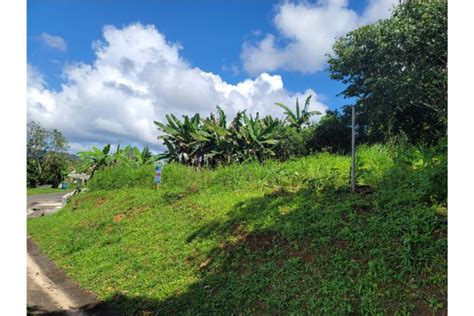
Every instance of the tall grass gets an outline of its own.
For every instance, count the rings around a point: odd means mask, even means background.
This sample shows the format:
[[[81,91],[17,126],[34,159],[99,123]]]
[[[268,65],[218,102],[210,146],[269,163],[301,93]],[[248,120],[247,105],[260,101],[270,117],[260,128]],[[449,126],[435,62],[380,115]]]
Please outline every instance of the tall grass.
[[[153,165],[133,166],[125,164],[119,164],[112,167],[109,167],[96,172],[87,185],[90,190],[106,190],[137,187],[151,188],[153,187],[154,171]]]
[[[376,185],[388,171],[394,167],[394,159],[397,148],[391,146],[377,144],[372,146],[362,145],[357,148],[356,158],[357,163],[356,168],[356,175],[359,184],[363,184]]]
[[[256,188],[264,186],[282,186],[296,188],[309,182],[317,186],[323,186],[330,183],[334,187],[343,187],[349,184],[350,156],[335,155],[324,152],[302,158],[292,159],[282,162],[271,160],[261,163],[257,161],[252,161],[220,167],[213,169],[191,167],[176,163],[166,164],[162,172],[162,188],[174,191],[188,191],[195,192],[199,190],[211,188],[219,190],[237,190],[243,186],[251,186]],[[92,190],[103,190],[136,187],[153,187],[154,170],[152,166],[133,167],[126,165],[118,165],[97,172],[93,179],[89,182],[88,187]],[[360,182],[368,184],[376,184],[386,171],[393,167],[393,150],[386,146],[376,145],[374,146],[361,146],[358,150],[358,174]]]
[[[336,155],[322,152],[314,155],[280,162],[270,160],[263,163],[255,161],[218,167],[213,169],[191,167],[176,163],[166,164],[162,172],[162,189],[176,194],[197,192],[203,190],[226,191],[245,189],[260,189],[264,187],[284,187],[288,189],[296,189],[309,184],[315,189],[349,188],[350,156]],[[357,184],[389,187],[403,195],[417,202],[421,195],[424,200],[436,201],[446,205],[446,187],[447,171],[446,146],[442,144],[432,148],[423,148],[411,146],[379,145],[360,145],[357,150]],[[150,165],[138,167],[118,165],[97,172],[88,185],[91,190],[103,190],[138,187],[153,188],[154,168]],[[409,196],[404,190],[410,192]]]

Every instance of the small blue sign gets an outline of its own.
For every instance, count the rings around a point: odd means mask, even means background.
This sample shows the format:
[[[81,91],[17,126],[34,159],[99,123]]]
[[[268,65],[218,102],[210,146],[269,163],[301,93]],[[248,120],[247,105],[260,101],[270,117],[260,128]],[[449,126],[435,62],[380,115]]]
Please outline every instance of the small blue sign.
[[[155,174],[154,183],[156,184],[160,184],[161,180],[161,166],[157,165],[156,167],[155,165]]]

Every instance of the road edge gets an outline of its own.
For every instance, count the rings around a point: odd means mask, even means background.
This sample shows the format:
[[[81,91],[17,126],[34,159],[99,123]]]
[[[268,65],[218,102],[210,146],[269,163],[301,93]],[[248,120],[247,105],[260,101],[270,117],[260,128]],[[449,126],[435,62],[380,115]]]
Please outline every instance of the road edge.
[[[32,239],[30,235],[27,238],[27,252],[38,266],[43,274],[72,299],[73,299],[79,308],[71,311],[61,311],[60,314],[65,315],[120,315],[108,303],[102,302],[92,293],[82,288],[74,281],[70,277],[45,255]],[[51,312],[50,315],[59,315],[58,312]],[[46,313],[42,315],[48,315],[48,313]]]

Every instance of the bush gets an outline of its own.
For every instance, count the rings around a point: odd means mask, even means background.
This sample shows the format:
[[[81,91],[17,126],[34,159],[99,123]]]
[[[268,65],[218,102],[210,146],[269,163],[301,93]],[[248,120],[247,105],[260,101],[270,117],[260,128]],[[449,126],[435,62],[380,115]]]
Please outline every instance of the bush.
[[[322,117],[318,124],[314,128],[311,133],[307,138],[307,147],[311,149],[314,152],[327,150],[326,151],[333,153],[345,154],[350,152],[351,146],[351,129],[347,117],[340,114],[336,111],[328,111],[326,115]]]
[[[397,147],[394,151],[394,165],[384,178],[380,186],[380,196],[379,200],[387,208],[393,207],[397,208],[405,206],[414,206],[422,204],[430,206],[432,205],[447,206],[447,144],[446,139],[442,139],[435,147],[424,147],[408,145]]]
[[[154,172],[154,165],[132,166],[125,164],[119,164],[97,171],[88,183],[87,186],[90,190],[105,190],[136,187],[146,187],[153,188]]]
[[[314,126],[299,130],[289,126],[280,126],[276,133],[278,136],[278,142],[273,149],[275,153],[275,158],[281,161],[287,160],[293,157],[298,157],[308,155],[310,151],[307,145],[307,139],[311,136],[314,131]]]

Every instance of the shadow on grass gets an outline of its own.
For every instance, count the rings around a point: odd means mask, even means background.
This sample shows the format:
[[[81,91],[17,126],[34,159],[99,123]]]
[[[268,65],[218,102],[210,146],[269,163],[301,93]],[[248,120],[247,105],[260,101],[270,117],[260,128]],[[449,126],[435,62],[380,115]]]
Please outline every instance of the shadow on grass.
[[[228,214],[228,220],[212,222],[202,226],[187,237],[189,245],[212,239],[216,246],[203,256],[189,256],[186,261],[196,273],[200,280],[162,301],[145,297],[118,294],[106,302],[126,315],[213,314],[225,315],[238,314],[328,314],[332,315],[413,313],[417,315],[446,314],[447,266],[446,219],[436,215],[429,206],[409,202],[415,197],[406,193],[407,188],[386,186],[379,192],[365,189],[353,194],[344,189],[327,188],[319,192],[308,186],[295,191],[279,187],[265,195],[236,204]],[[388,173],[387,179],[400,175]],[[391,195],[391,204],[386,202]]]
[[[132,314],[141,311],[165,314],[360,314],[384,313],[446,314],[447,264],[446,219],[438,216],[428,207],[407,204],[403,196],[388,208],[381,205],[388,194],[404,194],[404,188],[387,188],[381,193],[366,188],[355,194],[343,189],[328,188],[316,193],[314,189],[307,187],[296,191],[279,188],[261,197],[250,199],[236,205],[230,212],[227,221],[215,221],[202,226],[186,238],[189,244],[209,239],[217,240],[216,245],[205,257],[189,257],[186,262],[198,271],[199,281],[161,302],[145,298],[116,295],[110,302],[126,314]],[[396,176],[390,172],[387,177]]]

